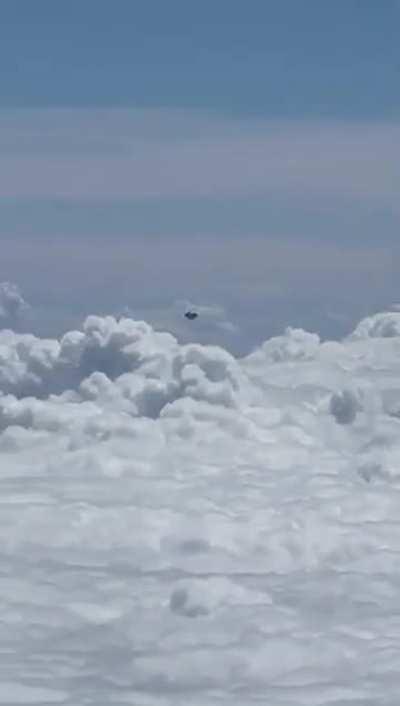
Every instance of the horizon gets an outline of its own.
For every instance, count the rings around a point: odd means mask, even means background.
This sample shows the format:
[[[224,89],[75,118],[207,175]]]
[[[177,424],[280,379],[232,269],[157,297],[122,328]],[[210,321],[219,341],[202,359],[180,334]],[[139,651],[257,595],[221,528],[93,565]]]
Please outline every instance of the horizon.
[[[0,234],[2,245],[0,280],[17,282],[30,301],[36,301],[35,330],[52,335],[80,321],[90,311],[110,312],[128,309],[153,324],[178,330],[177,301],[226,312],[237,333],[209,328],[210,341],[243,350],[291,325],[317,331],[323,337],[340,338],[364,316],[390,307],[398,298],[399,261],[397,184],[400,178],[400,95],[397,87],[399,2],[361,3],[355,0],[329,6],[310,0],[306,4],[253,2],[251,11],[238,2],[204,3],[196,10],[180,0],[143,6],[120,0],[117,13],[105,2],[69,3],[66,9],[41,0],[33,5],[19,2],[5,3],[0,31],[0,58],[5,69],[0,87]]]
[[[400,204],[400,0],[250,0],[167,0],[4,1],[0,12],[0,703],[76,706],[327,706],[398,706],[400,687],[399,567],[400,563]],[[183,315],[190,309],[199,315],[191,321]]]

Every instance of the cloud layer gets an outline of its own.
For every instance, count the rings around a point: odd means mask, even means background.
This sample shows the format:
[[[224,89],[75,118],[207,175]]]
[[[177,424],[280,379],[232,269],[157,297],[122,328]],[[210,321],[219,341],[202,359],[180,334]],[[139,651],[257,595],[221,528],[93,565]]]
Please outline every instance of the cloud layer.
[[[246,119],[233,121],[208,114],[160,110],[113,110],[72,111],[50,110],[46,111],[3,111],[0,115],[0,142],[6,146],[0,165],[0,192],[3,197],[90,199],[113,199],[213,197],[270,195],[334,197],[362,199],[397,209],[397,183],[400,177],[399,162],[400,126],[396,123],[343,123],[315,122],[279,123]]]
[[[399,687],[398,562],[399,533],[400,313],[392,311],[364,319],[343,342],[322,342],[317,335],[292,327],[240,359],[221,348],[191,343],[180,345],[174,336],[129,318],[89,316],[80,330],[70,331],[58,339],[45,339],[4,329],[0,331],[0,461],[2,490],[0,531],[1,575],[1,642],[3,653],[0,675],[3,703],[103,703],[194,704],[252,704],[273,690],[275,704],[378,702],[396,705]]]

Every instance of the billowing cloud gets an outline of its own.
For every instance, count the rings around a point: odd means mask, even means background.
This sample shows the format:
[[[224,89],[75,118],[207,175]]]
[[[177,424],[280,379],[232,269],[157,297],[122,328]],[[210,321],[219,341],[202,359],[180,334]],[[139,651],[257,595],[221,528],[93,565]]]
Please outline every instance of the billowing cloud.
[[[353,338],[385,338],[398,337],[400,334],[400,312],[386,312],[365,318],[356,328],[353,334]]]
[[[89,316],[81,328],[52,339],[0,330],[0,441],[1,497],[0,548],[2,561],[0,630],[6,669],[4,697],[8,703],[153,703],[210,703],[211,691],[223,702],[248,706],[273,688],[275,697],[286,704],[364,701],[384,694],[388,705],[397,703],[400,629],[397,622],[399,519],[397,491],[400,479],[400,337],[397,312],[366,318],[343,341],[326,341],[299,328],[291,328],[239,359],[221,347],[179,342],[171,333],[154,330],[149,324],[126,317]]]

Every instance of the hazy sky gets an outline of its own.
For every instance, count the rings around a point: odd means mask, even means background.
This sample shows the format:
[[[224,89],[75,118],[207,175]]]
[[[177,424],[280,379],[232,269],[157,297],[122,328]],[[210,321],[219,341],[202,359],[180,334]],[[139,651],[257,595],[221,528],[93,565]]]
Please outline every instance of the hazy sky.
[[[90,312],[127,310],[160,326],[167,326],[186,338],[182,314],[186,302],[206,307],[196,334],[201,340],[220,341],[239,351],[289,325],[299,325],[334,336],[349,330],[357,318],[398,301],[400,144],[400,3],[396,0],[339,0],[334,3],[309,0],[191,2],[178,0],[53,3],[10,0],[2,3],[0,21],[0,278],[17,282],[32,305],[37,327],[54,331]]]

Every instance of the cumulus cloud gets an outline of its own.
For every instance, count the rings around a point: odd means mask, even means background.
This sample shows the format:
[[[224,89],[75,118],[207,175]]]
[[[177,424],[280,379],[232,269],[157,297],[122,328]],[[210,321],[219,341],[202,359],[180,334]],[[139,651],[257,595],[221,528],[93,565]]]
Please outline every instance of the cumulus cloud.
[[[352,335],[355,338],[383,338],[398,337],[400,334],[400,312],[382,312],[366,318],[358,325]]]
[[[211,688],[237,706],[251,703],[273,686],[288,705],[311,699],[361,701],[365,694],[365,673],[369,673],[368,694],[386,694],[389,704],[398,702],[398,670],[388,670],[387,655],[396,663],[400,629],[396,621],[399,525],[397,491],[400,478],[400,330],[396,312],[367,318],[343,341],[321,341],[317,335],[292,327],[241,359],[218,346],[179,342],[175,336],[128,317],[88,317],[81,328],[51,340],[6,329],[0,331],[0,455],[2,502],[0,529],[2,618],[1,633],[7,656],[7,702],[45,700],[70,704],[126,701],[176,703],[182,696],[193,705],[208,702]]]
[[[247,360],[252,363],[260,362],[261,364],[294,361],[312,360],[318,352],[320,341],[318,334],[309,333],[301,329],[296,329],[288,327],[283,336],[274,337],[267,341],[258,349],[249,355]]]

